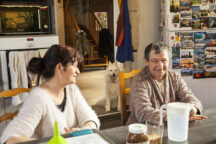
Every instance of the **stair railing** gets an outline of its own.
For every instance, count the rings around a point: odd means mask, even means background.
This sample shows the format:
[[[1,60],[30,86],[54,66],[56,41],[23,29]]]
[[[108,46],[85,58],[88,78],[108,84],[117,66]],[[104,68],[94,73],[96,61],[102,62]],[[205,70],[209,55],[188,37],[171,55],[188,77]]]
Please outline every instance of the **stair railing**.
[[[99,20],[98,19],[95,15],[92,10],[89,10],[89,28],[90,34],[91,34],[93,38],[96,43],[97,47],[99,44],[99,33],[100,31],[103,27]]]
[[[64,10],[65,18],[65,29],[67,33],[66,36],[66,44],[71,46],[74,47],[76,46],[76,41],[75,36],[78,30],[79,31],[80,29],[74,16],[72,12],[72,9],[70,5],[69,0],[66,0],[65,3],[65,10],[64,8],[65,12]]]

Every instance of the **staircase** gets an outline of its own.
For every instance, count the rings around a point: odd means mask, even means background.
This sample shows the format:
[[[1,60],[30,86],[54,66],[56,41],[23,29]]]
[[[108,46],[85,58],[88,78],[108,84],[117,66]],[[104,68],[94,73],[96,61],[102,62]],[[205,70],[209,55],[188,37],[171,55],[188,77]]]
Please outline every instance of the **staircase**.
[[[98,48],[99,50],[99,33],[102,28],[102,26],[94,14],[90,9],[89,12],[89,31],[85,26],[81,25],[78,25],[76,20],[72,13],[72,10],[69,3],[69,0],[66,0],[64,3],[65,24],[66,38],[66,44],[72,46],[72,47],[76,47],[76,42],[75,35],[81,28],[86,34],[86,36],[88,43],[90,51],[90,54],[84,57],[84,60],[82,66],[81,71],[85,71],[87,69],[96,69],[100,67],[105,68],[108,66],[108,58],[107,56],[103,57],[101,57],[100,58]]]

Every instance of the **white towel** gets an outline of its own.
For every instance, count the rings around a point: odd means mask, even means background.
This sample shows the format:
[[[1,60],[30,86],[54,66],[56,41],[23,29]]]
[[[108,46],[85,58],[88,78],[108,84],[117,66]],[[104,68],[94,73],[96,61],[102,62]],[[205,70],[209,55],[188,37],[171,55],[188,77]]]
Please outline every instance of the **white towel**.
[[[18,84],[20,81],[20,74],[19,59],[18,52],[14,51],[13,51],[9,53],[9,65],[11,80],[11,84],[12,88],[18,88]],[[19,96],[16,96],[12,98],[12,103],[13,105],[17,105],[21,103],[21,100]]]
[[[48,49],[39,49],[39,53],[41,58],[43,58],[46,53]]]
[[[11,79],[11,84],[12,88],[28,88],[28,75],[30,79],[30,80],[37,79],[37,76],[33,75],[34,74],[27,73],[27,69],[26,69],[29,62],[31,58],[35,57],[39,57],[39,52],[37,51],[18,51],[20,52],[15,51],[11,51],[9,54],[9,64]],[[23,102],[28,94],[26,93],[22,93],[12,98],[12,103],[13,105],[17,105]]]

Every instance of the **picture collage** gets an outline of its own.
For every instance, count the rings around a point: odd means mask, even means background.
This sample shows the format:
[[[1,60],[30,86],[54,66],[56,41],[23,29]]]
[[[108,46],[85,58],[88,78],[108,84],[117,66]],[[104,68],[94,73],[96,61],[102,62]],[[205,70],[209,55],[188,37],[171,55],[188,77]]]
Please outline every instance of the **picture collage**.
[[[210,31],[201,32],[199,31],[190,32],[188,31],[184,31],[180,32],[175,32],[174,45],[172,48],[172,65],[173,69],[181,69],[181,75],[184,76],[192,76],[197,79],[200,78],[211,78],[216,77],[216,32]]]
[[[185,28],[189,30],[206,29],[215,29],[216,27],[216,0],[170,0],[170,11],[171,15],[172,27],[177,28]]]

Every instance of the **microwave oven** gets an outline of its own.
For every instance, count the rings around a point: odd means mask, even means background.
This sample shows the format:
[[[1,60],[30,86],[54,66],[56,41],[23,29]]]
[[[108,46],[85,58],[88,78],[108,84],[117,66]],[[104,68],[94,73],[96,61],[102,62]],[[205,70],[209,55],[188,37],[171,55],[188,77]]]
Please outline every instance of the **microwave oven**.
[[[39,34],[50,33],[51,28],[50,21],[50,15],[49,8],[48,6],[32,5],[0,5],[0,34],[3,35],[11,35],[30,34]]]

